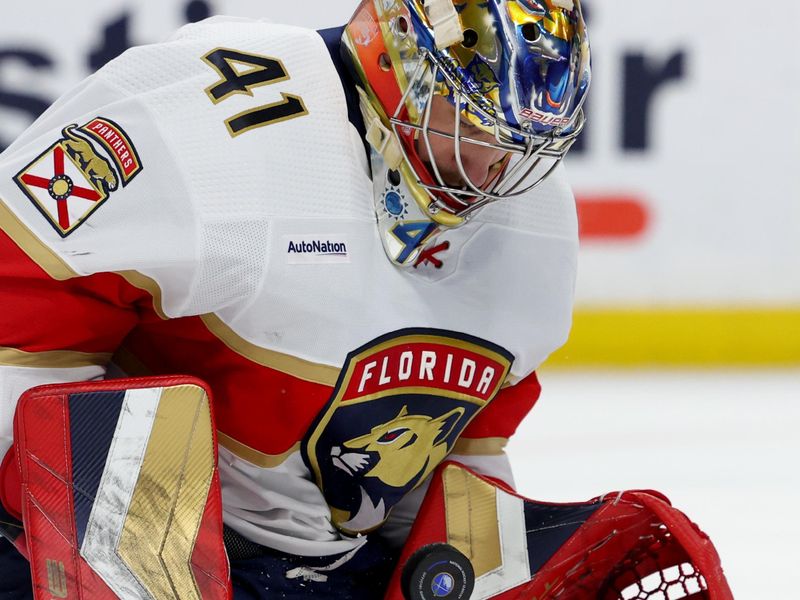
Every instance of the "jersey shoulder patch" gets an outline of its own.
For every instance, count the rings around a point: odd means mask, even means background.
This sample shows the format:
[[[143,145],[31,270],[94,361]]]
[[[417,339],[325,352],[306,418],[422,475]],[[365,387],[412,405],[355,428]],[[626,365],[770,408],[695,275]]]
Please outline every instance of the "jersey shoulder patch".
[[[96,116],[81,124],[72,123],[62,129],[58,138],[12,177],[17,186],[62,238],[71,234],[82,224],[117,190],[128,185],[143,170],[143,164],[132,140],[122,127],[110,119]]]

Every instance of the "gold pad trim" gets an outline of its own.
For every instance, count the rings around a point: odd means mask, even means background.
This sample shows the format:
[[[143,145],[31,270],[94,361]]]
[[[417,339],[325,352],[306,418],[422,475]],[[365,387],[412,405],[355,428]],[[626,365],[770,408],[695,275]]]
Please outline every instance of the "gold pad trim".
[[[445,468],[442,475],[443,479],[448,543],[457,549],[470,559],[477,578],[503,566],[497,507],[497,488],[479,479],[460,467],[452,465]]]
[[[136,486],[118,547],[118,553],[139,580],[156,599],[202,600],[191,567],[191,559],[214,471],[214,451],[209,402],[205,392],[196,386],[185,385],[163,390]]]

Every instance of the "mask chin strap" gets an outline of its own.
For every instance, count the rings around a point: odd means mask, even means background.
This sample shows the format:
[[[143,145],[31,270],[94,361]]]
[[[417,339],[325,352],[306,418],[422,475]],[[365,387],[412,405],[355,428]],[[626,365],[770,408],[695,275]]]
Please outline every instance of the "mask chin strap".
[[[385,126],[379,114],[370,101],[369,96],[361,87],[357,86],[360,108],[366,129],[366,140],[383,158],[388,168],[394,170],[398,170],[404,158],[400,143],[392,130]]]

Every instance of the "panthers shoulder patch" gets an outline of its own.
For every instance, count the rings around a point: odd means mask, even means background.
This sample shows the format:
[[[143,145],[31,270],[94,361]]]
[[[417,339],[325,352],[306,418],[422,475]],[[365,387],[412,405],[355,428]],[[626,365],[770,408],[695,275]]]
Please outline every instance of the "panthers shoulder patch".
[[[392,506],[420,484],[450,452],[459,436],[469,423],[495,396],[504,382],[513,361],[513,355],[502,347],[472,336],[434,329],[405,329],[385,335],[352,352],[348,355],[330,399],[310,429],[303,446],[304,459],[329,504],[334,524],[347,534],[365,533],[378,527],[387,519]]]
[[[120,186],[126,186],[143,168],[138,153],[130,138],[120,126],[108,119],[98,117],[83,125],[71,124],[61,130],[62,137],[15,175],[14,181],[53,227],[62,238],[70,235],[96,211]]]

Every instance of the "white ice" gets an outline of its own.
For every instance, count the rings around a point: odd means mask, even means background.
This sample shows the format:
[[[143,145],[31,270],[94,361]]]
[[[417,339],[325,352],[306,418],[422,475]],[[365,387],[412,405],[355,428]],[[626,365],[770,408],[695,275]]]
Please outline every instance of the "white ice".
[[[508,446],[519,492],[531,498],[550,501],[583,501],[610,491],[633,489],[655,489],[664,493],[710,535],[719,552],[732,591],[736,600],[795,600],[800,598],[794,572],[800,562],[800,369],[747,371],[733,369],[709,371],[575,371],[545,370],[539,375],[544,389],[539,402]]]

